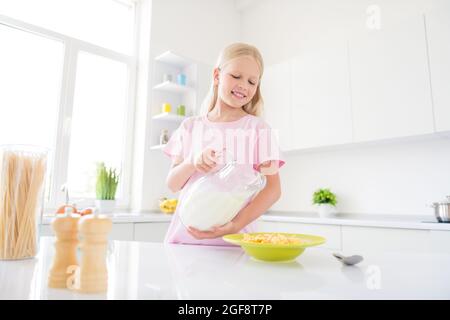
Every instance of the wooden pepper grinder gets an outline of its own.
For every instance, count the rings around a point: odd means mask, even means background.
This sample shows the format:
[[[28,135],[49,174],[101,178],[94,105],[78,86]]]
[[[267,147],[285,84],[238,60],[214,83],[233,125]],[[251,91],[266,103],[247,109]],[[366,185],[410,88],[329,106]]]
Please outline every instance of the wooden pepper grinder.
[[[55,253],[52,267],[49,274],[48,282],[48,286],[52,288],[67,288],[71,286],[68,282],[72,276],[71,272],[75,270],[78,266],[76,254],[78,243],[78,227],[79,217],[72,214],[73,210],[71,207],[66,207],[64,215],[57,215],[53,220],[51,224],[53,231],[56,236],[55,247]]]
[[[79,291],[85,293],[101,293],[107,291],[108,279],[106,261],[106,253],[108,240],[107,237],[112,228],[112,222],[110,218],[104,215],[99,215],[96,209],[94,214],[83,216],[79,222],[79,227],[81,242],[81,248],[82,254],[80,276]]]

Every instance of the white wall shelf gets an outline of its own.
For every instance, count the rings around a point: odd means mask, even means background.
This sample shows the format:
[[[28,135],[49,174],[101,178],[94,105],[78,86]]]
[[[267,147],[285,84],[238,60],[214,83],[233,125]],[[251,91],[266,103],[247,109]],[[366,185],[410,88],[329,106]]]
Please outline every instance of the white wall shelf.
[[[166,129],[169,139],[173,136],[174,132],[179,128],[184,119],[197,114],[200,102],[208,88],[200,87],[199,76],[206,74],[203,70],[206,69],[201,63],[177,54],[170,50],[166,51],[154,51],[151,69],[152,73],[149,85],[151,96],[149,108],[150,120],[150,128],[149,137],[147,145],[147,151],[151,153],[152,160],[152,164],[146,173],[149,181],[151,182],[145,195],[147,205],[146,209],[156,209],[158,206],[158,199],[162,197],[171,197],[175,195],[170,191],[165,182],[168,173],[170,169],[170,159],[163,154],[162,149],[166,146],[161,144],[161,135]],[[177,110],[180,105],[185,107],[185,116],[177,115]],[[184,85],[178,82],[178,75],[182,74],[186,77]],[[162,107],[166,103],[171,105],[171,112],[163,112],[168,110]]]
[[[151,150],[160,150],[164,148],[165,144],[158,144],[160,145],[155,145],[150,147]]]
[[[181,94],[189,92],[194,92],[195,90],[194,88],[183,85],[178,85],[180,84],[170,81],[165,81],[153,87],[154,90],[166,91],[168,92],[175,93],[179,93]]]
[[[153,120],[162,120],[176,122],[181,122],[187,117],[178,115],[165,112],[160,114],[159,114],[152,117]]]
[[[166,51],[154,58],[152,93],[152,105],[150,106],[152,115],[150,146],[151,150],[159,150],[158,146],[160,142],[160,135],[163,130],[168,130],[169,138],[185,118],[194,114],[199,100],[197,96],[198,86],[198,66],[195,62],[171,51]],[[186,77],[186,85],[181,85],[173,80],[165,81],[167,75],[170,75],[172,79],[176,79],[179,74],[184,74]],[[169,103],[172,107],[172,112],[160,112],[164,103]],[[185,116],[181,116],[175,113],[180,104],[185,106]]]
[[[175,66],[179,68],[183,68],[193,63],[194,62],[189,59],[181,56],[170,51],[166,51],[155,58],[155,61],[161,62]]]

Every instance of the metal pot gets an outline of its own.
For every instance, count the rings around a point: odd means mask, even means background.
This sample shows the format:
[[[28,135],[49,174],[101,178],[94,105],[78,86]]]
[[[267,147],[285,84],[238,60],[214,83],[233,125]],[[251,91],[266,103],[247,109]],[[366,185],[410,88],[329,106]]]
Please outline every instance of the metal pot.
[[[447,196],[447,201],[441,202],[437,202],[433,203],[431,207],[433,207],[435,211],[435,215],[438,221],[441,222],[450,222],[450,196]]]

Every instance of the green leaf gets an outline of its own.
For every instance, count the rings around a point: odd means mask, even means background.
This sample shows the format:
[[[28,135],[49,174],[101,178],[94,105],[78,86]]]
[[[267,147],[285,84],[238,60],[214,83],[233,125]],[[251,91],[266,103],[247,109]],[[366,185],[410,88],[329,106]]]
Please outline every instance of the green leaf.
[[[313,204],[330,204],[334,206],[337,204],[337,199],[335,194],[331,192],[328,188],[322,188],[324,189],[319,189],[313,193]]]
[[[114,200],[117,188],[119,181],[119,177],[116,172],[116,169],[111,168],[107,168],[103,162],[97,165],[97,170],[96,193],[96,198],[100,200]]]

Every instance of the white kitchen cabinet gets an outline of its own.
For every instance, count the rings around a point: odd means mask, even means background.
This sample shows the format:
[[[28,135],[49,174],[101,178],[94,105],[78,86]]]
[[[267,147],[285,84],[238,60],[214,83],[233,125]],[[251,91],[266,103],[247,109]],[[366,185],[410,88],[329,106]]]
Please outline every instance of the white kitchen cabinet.
[[[435,126],[436,131],[450,131],[450,1],[446,0],[431,0],[425,12],[425,17],[430,63],[431,82],[433,97],[433,102]]]
[[[322,225],[287,222],[283,222],[261,221],[261,220],[257,222],[257,232],[282,232],[291,233],[310,234],[315,235],[322,236],[326,239],[326,243],[319,247],[329,249],[336,250],[341,250],[342,246],[341,241],[341,235],[340,226],[328,225]]]
[[[450,253],[450,249],[448,245],[450,242],[450,231],[432,230],[430,232],[431,244],[430,248],[430,252],[443,252]]]
[[[354,1],[350,9],[349,20],[349,51],[354,137],[356,142],[432,133],[434,131],[429,71],[428,66],[426,41],[423,11],[420,5],[421,1],[399,1],[381,0],[374,3],[368,0]],[[439,40],[442,36],[436,31],[434,38]],[[434,51],[440,50],[441,43],[435,45]],[[439,60],[444,58],[437,58],[436,63],[439,64]]]
[[[261,90],[264,101],[264,118],[273,130],[276,130],[278,137],[281,150],[286,151],[291,149],[291,110],[291,61],[287,61],[279,64],[272,65],[266,68],[261,84]]]
[[[352,143],[352,125],[349,81],[347,44],[343,36],[333,34],[321,34],[321,36],[296,39],[303,43],[303,48],[293,60],[292,65],[292,123],[292,148],[301,149],[348,143]]]
[[[170,222],[153,222],[149,223],[135,223],[134,228],[134,241],[153,242],[163,242],[164,238],[169,226]]]
[[[276,232],[299,233],[318,235],[326,238],[326,243],[317,248],[322,248],[335,251],[340,251],[346,254],[362,254],[377,251],[382,251],[414,253],[449,253],[450,250],[446,244],[450,242],[450,230],[418,229],[411,229],[384,227],[312,223],[267,221],[261,219],[257,221],[257,232]]]
[[[113,223],[112,229],[108,237],[109,241],[110,240],[133,241],[134,237],[134,228],[133,223]]]
[[[364,252],[377,251],[422,252],[429,252],[431,247],[430,230],[416,230],[404,229],[382,228],[347,226],[342,226],[342,245],[345,253],[352,254],[360,254],[364,255]]]

